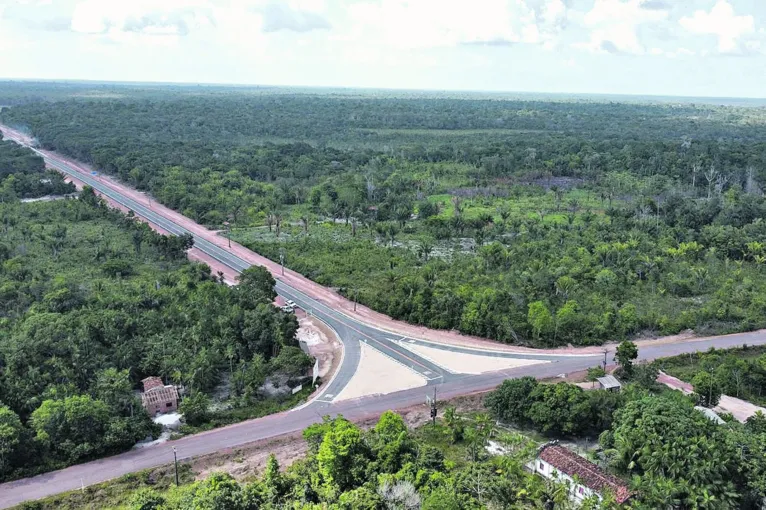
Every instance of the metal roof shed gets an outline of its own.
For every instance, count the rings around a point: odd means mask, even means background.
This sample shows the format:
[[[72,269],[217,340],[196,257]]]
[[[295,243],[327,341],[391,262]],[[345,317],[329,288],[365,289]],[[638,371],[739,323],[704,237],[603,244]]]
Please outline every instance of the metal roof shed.
[[[620,391],[621,387],[621,383],[612,375],[605,375],[607,376],[597,378],[597,380],[603,389],[610,391]]]

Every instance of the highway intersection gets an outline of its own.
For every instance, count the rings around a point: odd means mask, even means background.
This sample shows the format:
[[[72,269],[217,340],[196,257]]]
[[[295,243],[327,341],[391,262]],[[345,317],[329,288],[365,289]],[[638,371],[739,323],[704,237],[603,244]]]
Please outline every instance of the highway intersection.
[[[179,459],[185,459],[301,430],[327,415],[342,414],[350,419],[362,419],[374,416],[386,410],[406,407],[421,403],[436,388],[440,399],[490,390],[507,378],[531,375],[539,378],[556,376],[598,365],[604,358],[604,353],[586,353],[514,352],[435,342],[381,327],[331,304],[307,288],[297,289],[292,278],[282,278],[271,269],[277,280],[276,291],[333,329],[343,344],[343,358],[335,376],[321,388],[309,403],[293,410],[187,437],[164,444],[133,451],[29,478],[0,485],[0,508],[105,481],[128,473],[169,463],[172,459],[171,445],[177,449]],[[95,175],[51,152],[34,149],[53,168],[94,189],[111,203],[131,211],[160,230],[175,235],[192,234],[195,248],[236,272],[241,272],[253,264],[239,251],[228,249],[224,241],[198,225],[191,229],[187,218],[183,225],[177,213],[158,213],[164,209],[138,199],[136,195],[124,192]],[[425,381],[424,387],[371,395],[347,400],[335,399],[354,377],[360,362],[362,344],[366,344],[391,360],[406,367]],[[753,332],[688,341],[662,342],[641,347],[638,358],[645,360],[704,350],[766,343],[766,333]],[[498,358],[520,361],[519,366],[493,371],[464,373],[436,360],[438,356],[422,354],[440,352],[453,356],[482,357],[496,362]],[[16,131],[0,126],[6,137],[28,146],[28,139]]]

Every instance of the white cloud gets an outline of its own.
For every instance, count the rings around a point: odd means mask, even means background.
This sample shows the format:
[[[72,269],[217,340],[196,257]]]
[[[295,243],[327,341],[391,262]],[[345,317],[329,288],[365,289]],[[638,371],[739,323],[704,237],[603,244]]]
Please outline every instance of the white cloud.
[[[726,0],[718,0],[709,12],[702,10],[696,10],[692,16],[682,17],[679,22],[682,27],[691,33],[713,35],[718,38],[718,52],[723,53],[736,53],[748,48],[748,45],[742,46],[740,42],[743,37],[755,33],[755,22],[752,15],[736,15],[732,5]],[[753,42],[749,42],[749,49],[754,49]]]
[[[693,56],[697,55],[697,52],[694,51],[687,48],[681,47],[677,49],[672,51],[668,51],[658,47],[653,47],[647,52],[653,56],[664,56],[670,58],[677,58]]]
[[[190,30],[213,24],[212,11],[209,4],[203,0],[165,0],[158,2],[151,0],[133,0],[126,2],[95,0],[83,0],[75,6],[71,21],[71,29],[76,33],[101,35],[115,42],[133,42],[143,36],[148,41],[159,41],[164,37],[175,38],[187,34]]]
[[[295,8],[288,2],[281,3],[271,2],[258,10],[263,18],[263,30],[266,32],[276,32],[282,30],[289,30],[297,32],[307,32],[318,29],[329,29],[331,26],[327,19],[320,13],[321,10],[319,5],[313,3],[308,5],[305,1],[295,2],[306,6],[309,9]]]
[[[120,43],[131,43],[139,41],[164,44],[195,31],[203,32],[207,29],[216,29],[203,33],[214,38],[209,43],[236,43],[247,45],[262,42],[261,32],[276,32],[284,30],[302,32],[331,27],[321,13],[326,7],[324,0],[130,0],[123,1],[103,0],[82,0],[75,6],[71,21],[71,30],[83,34],[97,35],[101,38]]]
[[[543,44],[552,42],[565,24],[567,9],[565,0],[475,0],[471,2],[435,0],[380,0],[355,3],[348,7],[350,32],[342,37],[348,40],[373,42],[400,49],[440,47],[465,44],[494,45],[521,43],[532,44]]]
[[[583,22],[591,31],[589,41],[576,43],[572,46],[596,52],[620,53],[629,54],[642,54],[646,51],[637,34],[637,27],[645,23],[655,23],[665,21],[668,17],[668,11],[661,8],[647,8],[644,0],[595,0],[593,8],[584,15]],[[662,7],[658,4],[652,4],[652,7]]]

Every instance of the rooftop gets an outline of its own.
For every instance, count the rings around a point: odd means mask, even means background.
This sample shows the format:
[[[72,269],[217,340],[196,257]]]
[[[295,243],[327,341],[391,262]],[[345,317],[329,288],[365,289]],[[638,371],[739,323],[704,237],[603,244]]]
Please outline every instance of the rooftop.
[[[701,412],[709,419],[715,423],[720,425],[726,423],[716,412],[711,409],[705,407],[699,406],[695,406],[695,409]]]
[[[161,378],[155,376],[151,376],[146,378],[141,381],[142,383],[144,392],[148,391],[156,387],[163,387],[164,385]]]
[[[612,375],[605,375],[607,376],[597,378],[597,379],[604,389],[621,388],[621,383]]]
[[[630,498],[631,494],[626,483],[615,476],[605,473],[596,465],[566,448],[556,444],[549,444],[542,447],[539,453],[539,458],[551,465],[558,471],[578,480],[581,483],[592,490],[602,494],[606,491],[612,492],[615,496],[617,502],[621,504]]]
[[[142,401],[143,405],[160,403],[161,404],[172,401],[177,401],[179,397],[177,388],[171,384],[167,386],[155,386],[146,391],[141,394]]]

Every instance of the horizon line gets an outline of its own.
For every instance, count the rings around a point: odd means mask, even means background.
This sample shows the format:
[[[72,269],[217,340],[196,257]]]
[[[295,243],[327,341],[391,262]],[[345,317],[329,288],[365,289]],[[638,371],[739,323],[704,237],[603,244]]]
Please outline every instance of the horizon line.
[[[217,82],[118,80],[96,79],[58,78],[30,78],[4,77],[0,76],[0,82],[50,83],[73,84],[98,84],[124,86],[148,86],[209,87],[293,89],[300,89],[376,91],[428,93],[456,93],[501,95],[581,96],[641,98],[720,100],[766,101],[766,96],[703,96],[649,93],[586,92],[561,92],[519,90],[443,89],[392,87],[376,87],[333,85],[300,85]]]

